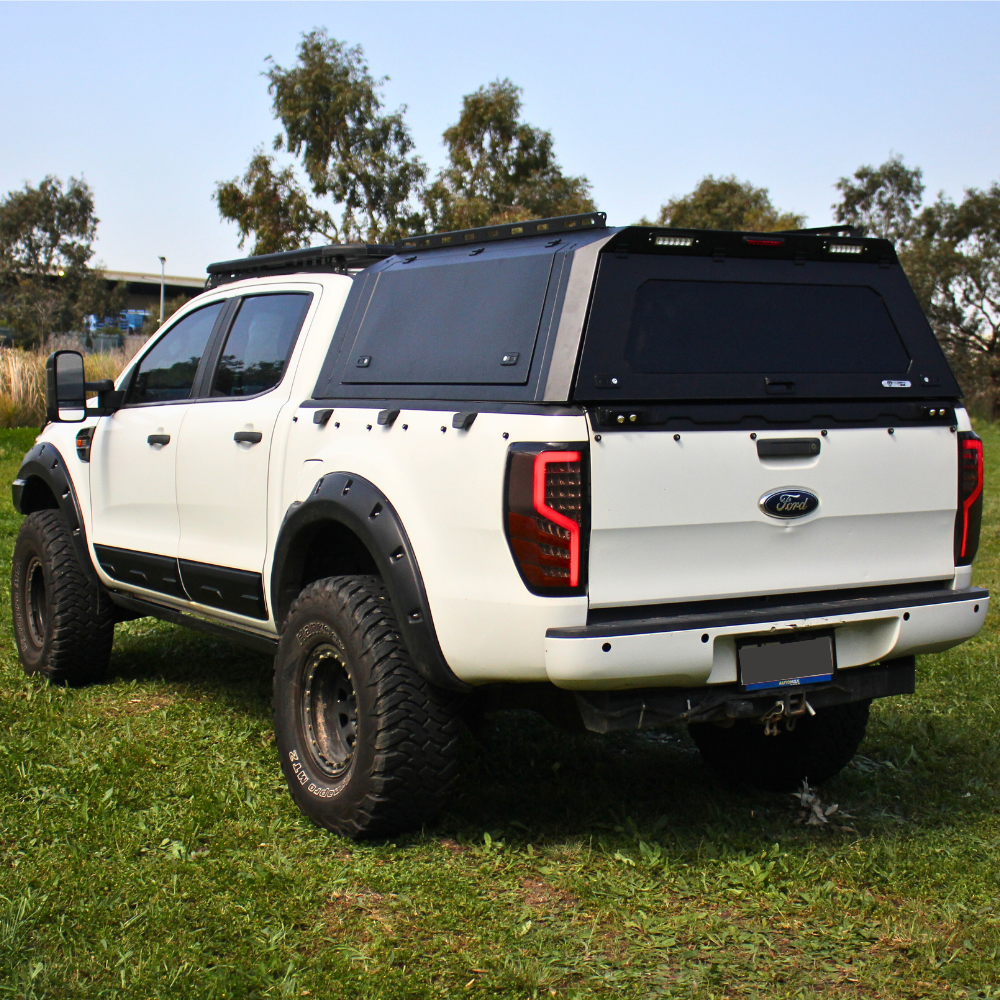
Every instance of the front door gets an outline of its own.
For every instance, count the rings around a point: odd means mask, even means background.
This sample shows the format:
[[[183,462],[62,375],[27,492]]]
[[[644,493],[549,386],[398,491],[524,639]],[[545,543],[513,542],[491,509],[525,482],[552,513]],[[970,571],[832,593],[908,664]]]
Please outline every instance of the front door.
[[[221,351],[206,398],[190,406],[183,419],[177,452],[177,498],[180,533],[178,551],[182,576],[189,595],[195,602],[257,619],[267,618],[261,575],[267,547],[267,500],[270,447],[277,416],[289,399],[289,385],[282,378],[297,335],[312,298],[309,293],[284,293],[247,296],[241,301]]]
[[[131,380],[125,405],[113,415],[100,419],[95,430],[91,452],[92,536],[102,567],[123,584],[184,597],[174,566],[180,529],[176,503],[176,458],[181,426],[188,408],[200,365],[225,303],[217,302],[190,313],[173,325],[141,359]]]

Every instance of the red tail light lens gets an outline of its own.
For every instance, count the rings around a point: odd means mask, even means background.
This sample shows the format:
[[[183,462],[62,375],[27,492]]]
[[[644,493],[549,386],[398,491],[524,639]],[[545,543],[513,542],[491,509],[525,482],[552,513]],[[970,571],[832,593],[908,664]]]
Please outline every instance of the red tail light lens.
[[[955,565],[971,565],[978,548],[982,517],[984,470],[982,441],[973,431],[958,433],[959,462],[958,467],[958,505],[955,528]]]
[[[535,593],[551,596],[565,596],[584,592],[584,558],[587,506],[587,495],[584,471],[585,445],[516,444],[511,447],[508,459],[505,524],[514,561],[528,589]]]

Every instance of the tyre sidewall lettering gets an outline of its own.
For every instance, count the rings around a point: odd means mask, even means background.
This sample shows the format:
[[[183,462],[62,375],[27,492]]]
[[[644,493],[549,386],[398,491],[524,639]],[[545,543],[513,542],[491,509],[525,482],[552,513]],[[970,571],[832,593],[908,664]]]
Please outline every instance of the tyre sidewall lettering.
[[[296,712],[291,710],[303,696],[302,689],[307,665],[313,651],[318,646],[326,644],[336,648],[360,699],[361,695],[349,643],[340,633],[335,623],[328,619],[325,607],[308,605],[299,611],[298,622],[289,621],[286,632],[290,640],[284,657],[279,649],[275,675],[276,695],[278,683],[288,686],[289,697],[282,700],[281,710],[286,723],[294,734],[291,747],[282,755],[281,765],[286,774],[293,799],[333,800],[348,794],[353,772],[358,763],[357,754],[344,774],[333,780],[317,772],[311,764],[311,755],[304,745],[305,738]],[[279,709],[276,701],[276,723]]]

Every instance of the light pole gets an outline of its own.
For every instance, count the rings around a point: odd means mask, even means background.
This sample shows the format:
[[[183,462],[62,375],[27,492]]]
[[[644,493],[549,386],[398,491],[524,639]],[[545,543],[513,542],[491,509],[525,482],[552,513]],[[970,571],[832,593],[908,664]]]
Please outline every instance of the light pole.
[[[164,319],[165,297],[165,262],[166,258],[163,256],[159,256],[158,258],[161,264],[161,278],[160,301],[160,306],[159,325],[161,325]]]

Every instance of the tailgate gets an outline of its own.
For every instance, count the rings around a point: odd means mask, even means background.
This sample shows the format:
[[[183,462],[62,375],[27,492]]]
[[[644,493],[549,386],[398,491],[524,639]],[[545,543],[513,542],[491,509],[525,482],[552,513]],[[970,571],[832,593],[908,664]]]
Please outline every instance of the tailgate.
[[[636,431],[591,435],[592,526],[589,559],[590,605],[599,607],[783,593],[933,580],[950,580],[954,574],[953,542],[957,491],[957,450],[955,434],[946,426],[833,429],[824,437],[817,431],[707,431],[686,432]],[[819,501],[816,510],[788,521],[767,515],[758,504],[766,494],[786,489],[812,492]],[[816,438],[820,453],[809,458],[759,457],[756,440]]]

